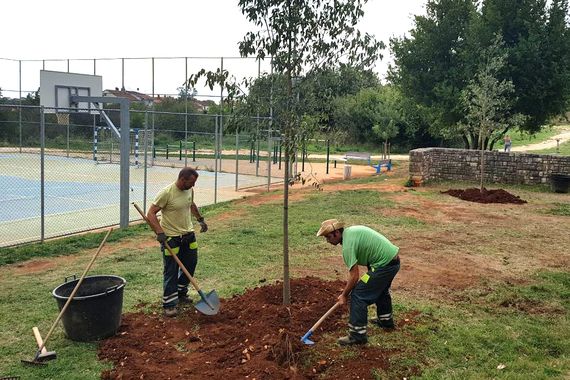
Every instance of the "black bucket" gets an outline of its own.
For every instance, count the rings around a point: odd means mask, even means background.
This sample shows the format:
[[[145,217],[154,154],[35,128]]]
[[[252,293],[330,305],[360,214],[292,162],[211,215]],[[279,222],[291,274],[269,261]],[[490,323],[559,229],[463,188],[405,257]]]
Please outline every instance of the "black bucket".
[[[551,184],[551,190],[557,193],[568,193],[570,188],[570,175],[562,174],[553,174],[550,176]]]
[[[85,278],[62,317],[64,330],[68,338],[75,341],[95,341],[114,335],[120,326],[123,300],[123,290],[127,280],[117,276],[106,275],[102,276],[89,276]],[[52,294],[56,300],[61,311],[79,280],[67,281],[53,290]]]

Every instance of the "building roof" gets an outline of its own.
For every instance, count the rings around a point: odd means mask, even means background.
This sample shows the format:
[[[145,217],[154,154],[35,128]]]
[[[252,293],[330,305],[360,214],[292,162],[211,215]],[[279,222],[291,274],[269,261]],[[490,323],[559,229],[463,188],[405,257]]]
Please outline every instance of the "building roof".
[[[110,96],[125,98],[131,101],[138,102],[152,102],[156,100],[152,96],[142,93],[135,91],[124,90],[120,90],[116,88],[115,90],[108,89],[103,91],[106,96],[112,95]]]

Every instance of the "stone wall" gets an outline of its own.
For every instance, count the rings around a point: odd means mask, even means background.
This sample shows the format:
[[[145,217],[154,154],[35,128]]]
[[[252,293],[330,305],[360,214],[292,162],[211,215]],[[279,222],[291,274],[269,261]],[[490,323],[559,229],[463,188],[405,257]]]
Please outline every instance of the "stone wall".
[[[508,153],[496,151],[484,151],[484,181],[490,183],[533,184],[548,183],[550,175],[554,173],[570,174],[570,157],[566,156],[518,153],[512,152]],[[444,148],[423,148],[410,151],[410,175],[415,181],[426,182],[432,180],[451,180],[480,181],[480,173],[481,151],[475,150],[452,149]]]

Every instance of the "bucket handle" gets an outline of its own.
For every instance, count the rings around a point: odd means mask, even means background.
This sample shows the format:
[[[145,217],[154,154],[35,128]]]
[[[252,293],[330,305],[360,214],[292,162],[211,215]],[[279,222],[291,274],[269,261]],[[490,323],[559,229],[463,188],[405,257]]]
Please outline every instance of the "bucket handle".
[[[73,278],[73,280],[77,280],[75,279],[77,278],[75,274],[74,275],[68,276],[64,278],[64,283],[67,283],[68,281],[68,279]]]
[[[122,284],[118,284],[107,288],[105,291],[106,294],[114,291]]]

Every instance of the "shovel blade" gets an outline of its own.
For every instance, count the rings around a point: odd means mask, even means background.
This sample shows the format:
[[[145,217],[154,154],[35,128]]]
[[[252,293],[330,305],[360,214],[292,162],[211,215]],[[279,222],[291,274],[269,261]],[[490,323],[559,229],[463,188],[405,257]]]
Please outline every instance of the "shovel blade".
[[[202,299],[194,305],[197,310],[202,313],[206,315],[214,315],[218,313],[220,307],[220,303],[218,295],[215,290],[213,290],[207,294],[205,294],[201,291],[199,292]]]

